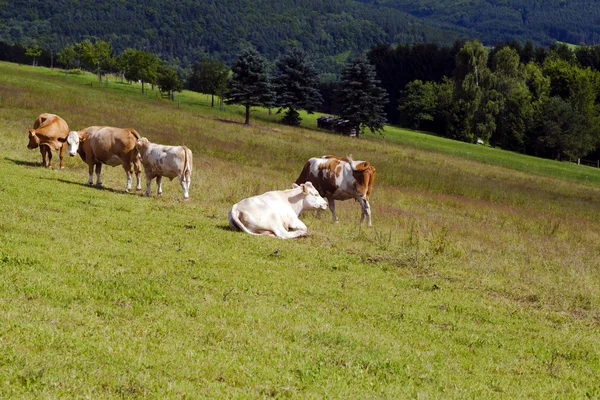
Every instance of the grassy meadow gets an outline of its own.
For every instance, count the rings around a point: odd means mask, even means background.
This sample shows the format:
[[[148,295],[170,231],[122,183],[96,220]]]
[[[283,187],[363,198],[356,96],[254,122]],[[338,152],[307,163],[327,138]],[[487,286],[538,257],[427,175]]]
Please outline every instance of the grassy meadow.
[[[600,398],[600,169],[532,158],[487,147],[455,142],[417,132],[388,128],[384,134],[353,139],[316,130],[315,115],[305,116],[302,129],[277,125],[278,116],[264,110],[252,113],[251,126],[243,126],[243,112],[235,107],[211,109],[208,96],[184,92],[172,103],[151,92],[141,95],[139,86],[109,82],[107,87],[96,82],[94,75],[66,76],[61,71],[0,63],[0,292],[0,398],[338,398],[499,399]],[[140,192],[124,193],[125,175],[121,167],[103,166],[103,190],[87,186],[87,167],[78,156],[66,159],[64,170],[42,168],[39,150],[27,150],[27,131],[41,112],[58,113],[74,131],[94,124],[132,127],[155,143],[187,145],[195,154],[190,200],[184,201],[178,181],[163,181],[163,197],[143,197]],[[347,155],[370,162],[378,169],[372,202],[373,228],[359,225],[361,207],[352,201],[337,202],[340,223],[333,223],[328,210],[318,219],[311,213],[301,216],[312,235],[293,241],[247,235],[229,230],[226,216],[232,204],[243,198],[270,190],[290,188],[308,157],[324,154]]]

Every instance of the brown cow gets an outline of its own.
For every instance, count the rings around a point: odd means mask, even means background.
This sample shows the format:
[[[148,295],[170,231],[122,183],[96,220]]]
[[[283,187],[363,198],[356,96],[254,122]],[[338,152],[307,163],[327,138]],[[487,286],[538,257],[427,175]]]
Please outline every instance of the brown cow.
[[[63,160],[66,147],[66,139],[69,133],[69,128],[66,122],[60,117],[54,114],[43,113],[39,115],[34,122],[33,129],[29,130],[29,142],[27,147],[30,149],[40,148],[40,152],[42,156],[42,165],[49,168],[52,167],[52,150],[56,151],[60,151],[59,156],[60,160],[59,165],[60,169],[64,168]],[[48,159],[46,162],[46,155]]]
[[[127,181],[125,191],[128,193],[132,185],[132,179],[131,175],[134,170],[137,180],[136,190],[141,190],[141,167],[139,158],[139,154],[135,146],[137,141],[141,137],[136,130],[129,128],[121,128],[102,126],[91,126],[78,132],[74,131],[70,132],[67,138],[70,156],[75,156],[78,152],[83,161],[87,163],[89,167],[89,174],[88,185],[93,185],[93,179],[94,165],[96,168],[97,186],[102,186],[101,177],[100,178],[102,164],[106,164],[111,166],[122,165],[127,175]]]
[[[329,205],[334,221],[339,221],[335,211],[334,200],[345,200],[355,198],[361,205],[362,209],[361,224],[366,216],[368,226],[372,226],[369,200],[376,175],[376,169],[366,161],[354,161],[351,156],[343,158],[328,155],[319,157],[313,157],[307,161],[296,183],[312,182],[314,186],[322,196],[328,199]]]

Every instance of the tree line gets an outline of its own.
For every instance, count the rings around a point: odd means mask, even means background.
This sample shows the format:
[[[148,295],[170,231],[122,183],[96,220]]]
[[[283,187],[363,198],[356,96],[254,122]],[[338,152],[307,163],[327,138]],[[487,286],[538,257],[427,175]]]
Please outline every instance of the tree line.
[[[382,79],[382,86],[393,94],[391,120],[403,126],[433,132],[441,136],[473,143],[479,140],[501,148],[558,160],[575,160],[596,152],[600,146],[600,46],[579,47],[574,51],[564,44],[555,44],[549,48],[534,48],[530,42],[522,45],[517,42],[501,43],[490,49],[475,40],[441,49],[427,45],[408,47],[377,46],[369,55]],[[425,60],[420,70],[409,65],[417,59]]]
[[[374,132],[381,131],[386,121],[403,126],[432,132],[441,136],[473,143],[479,140],[501,148],[559,160],[580,158],[600,151],[600,74],[600,46],[582,46],[573,50],[564,44],[554,44],[548,48],[536,47],[529,41],[523,45],[516,41],[501,43],[490,49],[478,41],[455,42],[450,48],[430,44],[404,45],[380,45],[371,49],[366,55],[346,62],[338,79],[324,81],[304,51],[294,46],[271,63],[253,48],[243,50],[230,68],[222,61],[206,59],[194,63],[188,79],[182,79],[175,69],[148,51],[127,49],[113,58],[110,43],[102,41],[91,42],[87,40],[64,48],[56,56],[56,62],[67,68],[84,68],[97,73],[99,81],[106,72],[115,72],[124,79],[142,82],[142,92],[145,84],[157,85],[173,97],[173,93],[185,88],[212,95],[224,99],[227,104],[242,104],[246,109],[245,123],[249,123],[251,107],[262,106],[275,109],[282,114],[281,122],[290,125],[300,125],[299,110],[329,112],[338,116],[358,133],[368,129]],[[39,55],[39,49],[24,49],[31,59]]]
[[[297,47],[291,48],[271,63],[256,50],[252,48],[243,49],[230,69],[223,61],[204,59],[194,63],[187,79],[182,79],[174,67],[167,64],[157,56],[147,51],[128,48],[114,57],[110,43],[100,40],[93,42],[85,40],[74,45],[67,45],[56,54],[56,63],[67,70],[82,69],[96,73],[100,83],[107,73],[112,73],[129,82],[137,81],[142,83],[142,94],[146,84],[156,85],[173,100],[175,92],[180,92],[185,87],[193,91],[210,94],[213,108],[215,95],[227,103],[243,105],[246,111],[245,124],[249,124],[251,109],[257,106],[277,109],[277,113],[282,115],[281,122],[286,125],[297,126],[301,124],[300,109],[311,113],[320,109],[323,99],[319,89],[320,76],[307,53]],[[342,70],[340,82],[336,85],[335,96],[337,103],[335,108],[344,124],[358,134],[367,129],[373,132],[381,131],[386,121],[383,108],[387,101],[387,93],[381,88],[374,68],[365,57],[361,56],[346,63]],[[24,49],[23,53],[33,65],[37,65],[35,59],[44,51],[36,47]],[[3,55],[0,51],[0,60]]]

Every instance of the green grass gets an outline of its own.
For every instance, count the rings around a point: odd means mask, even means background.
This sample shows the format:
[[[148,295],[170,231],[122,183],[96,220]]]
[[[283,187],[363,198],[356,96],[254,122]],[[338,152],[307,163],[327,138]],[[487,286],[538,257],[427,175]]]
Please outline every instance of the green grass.
[[[266,111],[255,112],[250,127],[242,126],[243,114],[229,105],[224,113],[210,108],[207,96],[184,92],[175,103],[139,94],[139,87],[110,83],[108,88],[91,86],[92,75],[65,78],[60,72],[0,63],[0,228],[0,398],[594,398],[600,397],[600,310],[600,191],[598,169],[529,157],[388,127],[384,136],[367,135],[357,140],[315,130],[314,116],[306,116],[303,128],[289,128],[273,122]],[[103,167],[104,190],[87,187],[87,167],[78,157],[67,159],[64,171],[41,168],[39,152],[26,149],[27,130],[42,111],[60,114],[74,130],[95,124],[130,126],[157,143],[187,145],[194,153],[194,172],[189,201],[184,201],[177,181],[165,181],[163,197],[124,193],[125,178],[122,168]],[[320,220],[310,213],[302,217],[312,235],[304,239],[284,241],[247,235],[227,229],[227,211],[239,199],[269,190],[288,188],[308,157],[329,153],[369,160],[378,170],[372,203],[374,229],[359,226],[360,209],[353,201],[338,203],[339,224],[332,223],[327,212]]]

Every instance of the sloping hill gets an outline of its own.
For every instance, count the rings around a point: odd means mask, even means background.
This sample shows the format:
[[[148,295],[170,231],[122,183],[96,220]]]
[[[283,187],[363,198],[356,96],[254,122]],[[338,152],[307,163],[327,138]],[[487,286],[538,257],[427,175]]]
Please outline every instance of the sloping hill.
[[[206,96],[185,92],[188,101],[182,105],[140,95],[137,87],[110,82],[109,88],[93,84],[94,76],[66,77],[58,71],[0,63],[0,273],[0,398],[137,398],[245,398],[268,397],[311,398],[406,398],[410,397],[501,398],[597,397],[600,368],[598,335],[600,260],[600,189],[598,184],[572,178],[583,170],[598,183],[599,169],[541,160],[565,175],[540,169],[535,173],[515,171],[512,159],[526,165],[531,158],[405,131],[389,131],[385,137],[366,136],[357,140],[310,129],[289,128],[270,121],[268,115],[255,115],[253,126],[244,127],[235,107],[222,112],[210,109]],[[183,202],[177,181],[166,181],[162,198],[122,193],[126,178],[120,167],[103,169],[104,191],[86,186],[87,166],[78,158],[69,158],[63,171],[40,168],[39,152],[26,149],[26,130],[40,112],[54,112],[64,117],[74,130],[93,124],[131,126],[158,143],[187,145],[195,153],[191,200]],[[324,153],[347,154],[370,161],[378,170],[372,202],[374,228],[359,227],[359,206],[349,201],[338,205],[339,225],[328,217],[302,216],[312,235],[304,239],[285,241],[242,234],[227,229],[227,213],[232,204],[244,197],[290,186],[308,157]],[[503,158],[506,167],[473,160],[488,151],[486,159]]]

